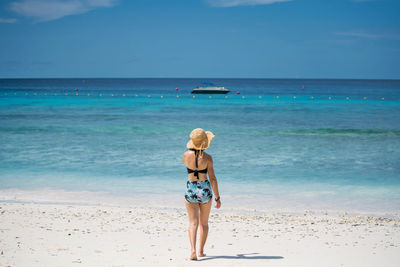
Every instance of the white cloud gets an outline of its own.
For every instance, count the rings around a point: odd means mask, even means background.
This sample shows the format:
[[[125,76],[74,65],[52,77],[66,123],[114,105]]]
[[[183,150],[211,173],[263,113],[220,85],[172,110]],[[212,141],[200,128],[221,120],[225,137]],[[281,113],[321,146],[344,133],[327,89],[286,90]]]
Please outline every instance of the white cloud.
[[[99,7],[111,7],[117,4],[117,0],[25,0],[21,1],[17,1],[10,3],[10,9],[18,14],[22,16],[33,18],[39,21],[47,21],[54,20],[70,15],[82,14]]]
[[[398,34],[378,34],[361,31],[350,31],[348,32],[337,32],[334,34],[338,35],[352,37],[364,38],[375,39],[391,39],[400,40],[400,35]]]
[[[207,1],[211,6],[220,7],[225,7],[244,6],[263,5],[273,4],[276,3],[293,1],[291,0],[207,0]]]
[[[12,23],[16,23],[17,21],[18,20],[14,18],[8,19],[6,19],[0,18],[0,23],[7,23],[11,24]]]

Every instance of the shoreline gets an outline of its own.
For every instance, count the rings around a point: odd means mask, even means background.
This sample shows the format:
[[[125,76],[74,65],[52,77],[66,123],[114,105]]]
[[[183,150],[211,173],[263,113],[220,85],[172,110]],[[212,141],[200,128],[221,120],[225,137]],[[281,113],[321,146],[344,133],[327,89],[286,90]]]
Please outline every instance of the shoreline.
[[[40,204],[61,205],[69,205],[88,206],[95,205],[107,207],[133,207],[176,209],[185,209],[183,194],[175,193],[170,193],[162,195],[158,194],[146,194],[142,193],[134,196],[118,195],[106,192],[86,191],[72,191],[48,188],[31,190],[26,190],[13,188],[11,189],[0,189],[0,203]],[[295,215],[307,213],[320,214],[324,215],[328,214],[332,214],[340,216],[365,216],[389,218],[400,218],[400,210],[366,210],[353,208],[351,209],[338,206],[320,207],[306,203],[297,203],[265,196],[249,196],[225,195],[222,199],[223,206],[222,210],[226,212],[237,212],[254,214],[259,213],[293,214]]]

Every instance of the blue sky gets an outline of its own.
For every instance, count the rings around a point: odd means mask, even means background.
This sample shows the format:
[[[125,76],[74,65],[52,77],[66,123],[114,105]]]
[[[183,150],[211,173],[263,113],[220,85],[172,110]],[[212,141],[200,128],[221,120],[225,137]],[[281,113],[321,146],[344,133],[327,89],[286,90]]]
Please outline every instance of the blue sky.
[[[0,2],[0,78],[23,77],[186,77],[313,78],[400,79],[400,1],[396,0],[229,0],[130,0],[8,0]]]

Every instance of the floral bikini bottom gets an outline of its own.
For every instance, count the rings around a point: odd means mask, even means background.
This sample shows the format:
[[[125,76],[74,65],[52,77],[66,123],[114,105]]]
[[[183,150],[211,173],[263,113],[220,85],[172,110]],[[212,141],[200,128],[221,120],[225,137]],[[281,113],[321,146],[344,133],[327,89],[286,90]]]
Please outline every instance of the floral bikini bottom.
[[[200,181],[192,181],[188,180],[187,182],[187,186],[185,194],[185,199],[189,202],[194,203],[198,203],[202,204],[206,203],[211,200],[213,195],[210,183],[208,180]]]

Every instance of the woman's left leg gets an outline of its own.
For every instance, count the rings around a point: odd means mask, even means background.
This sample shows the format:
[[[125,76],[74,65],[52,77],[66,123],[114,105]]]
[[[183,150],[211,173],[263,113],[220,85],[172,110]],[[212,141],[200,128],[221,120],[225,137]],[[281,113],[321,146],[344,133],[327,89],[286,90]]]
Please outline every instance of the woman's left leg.
[[[185,204],[187,209],[189,220],[189,228],[188,230],[190,243],[191,245],[191,253],[190,260],[197,260],[196,253],[196,238],[199,221],[199,213],[200,207],[199,209],[200,204],[196,203],[192,203],[185,200]]]
[[[211,200],[204,204],[200,204],[200,245],[198,257],[203,257],[205,256],[204,252],[204,248],[207,238],[209,228],[208,225],[208,221],[211,207],[212,203],[212,198]]]

